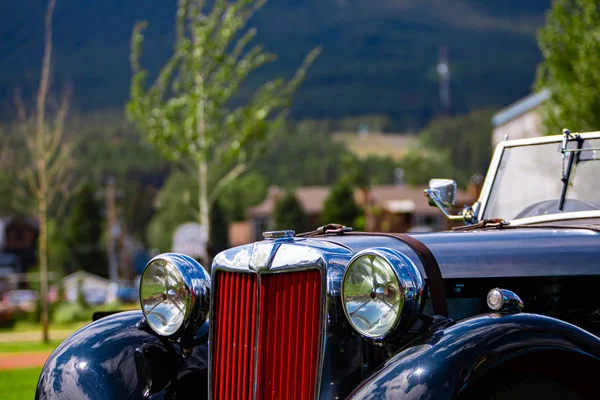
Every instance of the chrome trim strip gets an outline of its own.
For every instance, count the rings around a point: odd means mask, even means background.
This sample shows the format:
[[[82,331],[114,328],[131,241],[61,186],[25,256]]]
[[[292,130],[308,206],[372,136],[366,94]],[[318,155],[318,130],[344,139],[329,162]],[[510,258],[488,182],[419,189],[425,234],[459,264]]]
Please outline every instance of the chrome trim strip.
[[[252,387],[253,389],[252,398],[255,400],[257,399],[257,385],[258,381],[257,377],[258,369],[258,346],[260,339],[259,335],[261,322],[260,317],[261,289],[260,291],[261,283],[261,274],[257,270],[256,285],[257,283],[256,292],[255,311],[256,315],[255,338],[253,350],[254,354],[253,377]]]
[[[516,226],[533,224],[543,222],[548,222],[575,219],[596,218],[600,218],[600,210],[594,210],[590,211],[567,212],[530,217],[512,220],[510,221],[510,225]]]
[[[478,202],[479,204],[477,215],[477,222],[481,221],[486,208],[487,204],[496,176],[501,158],[505,147],[503,142],[497,145],[497,146],[489,166],[488,170],[480,195]]]

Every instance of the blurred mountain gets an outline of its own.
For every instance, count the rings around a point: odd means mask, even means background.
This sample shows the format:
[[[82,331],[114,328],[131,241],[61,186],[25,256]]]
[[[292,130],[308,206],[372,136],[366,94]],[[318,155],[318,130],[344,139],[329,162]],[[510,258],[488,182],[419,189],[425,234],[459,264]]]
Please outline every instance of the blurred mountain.
[[[260,82],[276,75],[291,75],[312,46],[322,45],[323,53],[311,70],[303,87],[297,95],[292,111],[294,118],[337,118],[349,115],[382,114],[392,117],[397,129],[420,127],[439,112],[436,66],[441,45],[448,47],[451,73],[452,111],[458,113],[481,107],[503,106],[530,91],[536,64],[540,59],[535,36],[536,30],[543,24],[544,12],[551,5],[549,0],[271,0],[250,22],[259,32],[257,39],[279,56],[278,61],[259,70],[244,90],[249,93]],[[73,84],[77,109],[86,110],[122,107],[127,98],[130,74],[128,56],[131,30],[136,20],[149,20],[143,63],[155,72],[166,59],[172,50],[175,0],[58,0],[55,17],[54,90],[68,82]],[[30,95],[36,84],[42,53],[45,0],[1,0],[0,5],[0,108],[8,118],[15,86]]]

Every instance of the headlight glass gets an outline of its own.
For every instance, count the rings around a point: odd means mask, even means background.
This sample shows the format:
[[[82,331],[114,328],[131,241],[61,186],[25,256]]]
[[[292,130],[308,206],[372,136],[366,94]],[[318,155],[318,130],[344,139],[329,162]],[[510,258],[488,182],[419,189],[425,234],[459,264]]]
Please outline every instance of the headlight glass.
[[[163,336],[169,336],[177,332],[184,322],[189,312],[188,301],[188,291],[183,276],[176,266],[164,259],[154,259],[146,268],[142,276],[140,286],[140,298],[141,306],[147,322],[154,331]]]
[[[377,254],[363,254],[352,261],[347,268],[343,278],[342,293],[345,313],[353,327],[364,336],[371,338],[378,338],[385,335],[396,326],[402,312],[404,301],[400,284],[394,270],[387,260]]]

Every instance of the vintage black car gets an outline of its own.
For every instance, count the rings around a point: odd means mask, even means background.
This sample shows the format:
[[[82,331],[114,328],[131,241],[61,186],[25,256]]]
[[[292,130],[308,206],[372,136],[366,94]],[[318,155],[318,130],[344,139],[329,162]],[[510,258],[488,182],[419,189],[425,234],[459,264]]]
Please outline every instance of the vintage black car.
[[[505,142],[498,145],[478,202],[452,218],[466,221],[466,226],[448,232],[421,234],[362,233],[334,224],[298,236],[290,231],[266,232],[264,241],[223,251],[214,259],[210,276],[197,262],[183,255],[166,254],[155,257],[145,269],[140,286],[141,311],[117,313],[97,320],[66,339],[48,359],[37,385],[36,398],[99,399],[187,398],[242,399],[447,399],[482,398],[505,399],[555,398],[559,399],[600,398],[596,380],[600,367],[600,171],[600,133],[572,134],[565,130],[565,135]],[[427,193],[431,203],[444,210],[453,203],[456,184],[449,180],[433,180]]]

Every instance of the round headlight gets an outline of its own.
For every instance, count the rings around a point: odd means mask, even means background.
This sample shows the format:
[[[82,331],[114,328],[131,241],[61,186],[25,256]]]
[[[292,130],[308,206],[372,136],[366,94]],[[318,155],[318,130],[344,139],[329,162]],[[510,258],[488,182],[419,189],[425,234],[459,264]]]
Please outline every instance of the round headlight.
[[[373,339],[381,339],[392,331],[402,330],[410,326],[421,309],[424,280],[419,270],[409,258],[397,251],[384,248],[375,248],[361,251],[353,257],[345,271],[342,284],[342,300],[345,313],[353,328],[365,337]]]
[[[201,324],[205,322],[208,314],[210,301],[210,277],[204,268],[196,261],[190,257],[181,254],[167,253],[154,257],[147,265],[142,275],[140,285],[140,299],[141,307],[147,323],[157,334],[164,336],[179,336],[193,333]]]

